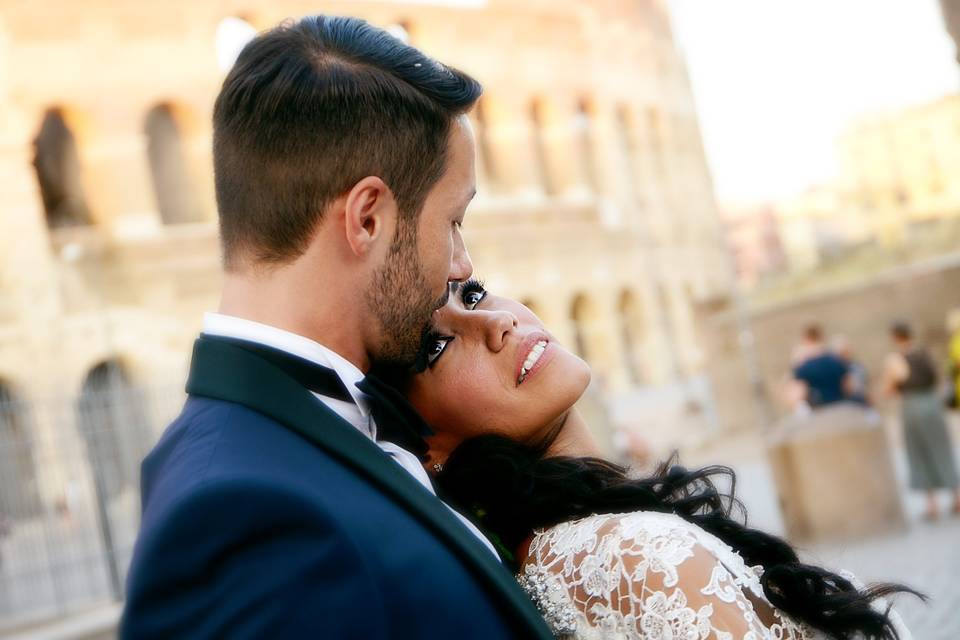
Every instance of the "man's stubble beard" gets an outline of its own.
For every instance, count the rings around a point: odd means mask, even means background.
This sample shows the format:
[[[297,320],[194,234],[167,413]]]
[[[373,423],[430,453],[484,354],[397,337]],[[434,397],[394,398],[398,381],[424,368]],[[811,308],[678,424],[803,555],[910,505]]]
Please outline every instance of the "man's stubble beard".
[[[438,298],[433,298],[420,261],[416,233],[417,221],[401,221],[397,231],[397,238],[392,246],[385,262],[375,273],[365,296],[368,305],[380,326],[381,336],[378,348],[370,356],[374,364],[408,367],[414,363],[425,330],[428,326],[433,312],[445,304],[448,296],[448,289]]]

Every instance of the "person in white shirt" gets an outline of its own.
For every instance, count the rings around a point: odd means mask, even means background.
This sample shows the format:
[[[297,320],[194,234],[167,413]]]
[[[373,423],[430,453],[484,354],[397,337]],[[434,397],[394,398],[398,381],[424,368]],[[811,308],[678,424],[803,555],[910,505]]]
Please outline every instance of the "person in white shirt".
[[[404,366],[413,362],[432,313],[447,301],[449,284],[468,279],[473,269],[461,235],[466,209],[475,193],[475,145],[467,113],[482,93],[475,79],[431,59],[382,30],[355,18],[311,16],[263,32],[246,45],[225,80],[214,108],[213,157],[223,259],[223,292],[218,313],[207,314],[193,353],[186,406],[142,465],[143,518],[129,574],[120,638],[550,638],[542,617],[502,564],[494,548],[471,523],[439,501],[412,445],[425,426],[392,408],[374,378],[365,375],[373,363]]]

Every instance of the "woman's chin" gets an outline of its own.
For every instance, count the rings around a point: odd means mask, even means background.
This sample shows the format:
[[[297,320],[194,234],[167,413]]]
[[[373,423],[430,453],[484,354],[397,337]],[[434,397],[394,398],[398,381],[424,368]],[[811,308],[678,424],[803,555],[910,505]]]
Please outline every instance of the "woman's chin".
[[[592,370],[589,364],[577,355],[570,354],[572,358],[575,362],[570,364],[570,369],[571,381],[577,381],[581,388],[580,394],[586,391],[592,379]]]
[[[551,388],[551,394],[568,399],[568,408],[573,406],[585,392],[591,382],[592,372],[590,366],[580,357],[565,350],[552,361],[553,368],[549,376],[545,376],[543,381]]]

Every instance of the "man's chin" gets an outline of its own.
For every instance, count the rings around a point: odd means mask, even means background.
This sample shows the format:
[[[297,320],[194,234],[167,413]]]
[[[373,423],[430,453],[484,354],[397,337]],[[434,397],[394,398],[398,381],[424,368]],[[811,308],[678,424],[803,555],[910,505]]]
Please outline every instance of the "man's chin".
[[[393,368],[400,368],[409,369],[415,365],[422,340],[422,331],[406,335],[395,335],[381,346],[377,353],[372,356],[372,362],[378,366],[387,366]]]

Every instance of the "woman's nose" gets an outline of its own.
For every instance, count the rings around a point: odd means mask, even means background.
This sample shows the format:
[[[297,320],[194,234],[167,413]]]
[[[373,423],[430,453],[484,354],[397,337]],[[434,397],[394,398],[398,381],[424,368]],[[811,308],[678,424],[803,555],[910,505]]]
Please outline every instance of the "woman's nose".
[[[518,326],[519,322],[516,316],[512,313],[508,311],[489,311],[485,319],[484,328],[486,342],[488,347],[491,351],[498,352],[503,348],[507,340],[507,335]]]

